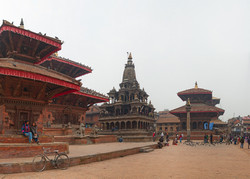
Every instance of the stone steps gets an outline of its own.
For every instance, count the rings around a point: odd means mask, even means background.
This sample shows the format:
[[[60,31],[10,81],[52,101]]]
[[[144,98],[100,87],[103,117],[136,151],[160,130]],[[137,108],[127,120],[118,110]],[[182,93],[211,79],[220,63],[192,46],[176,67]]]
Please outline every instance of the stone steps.
[[[154,151],[154,149],[150,147],[142,147],[144,148],[140,148],[140,153],[146,153]]]

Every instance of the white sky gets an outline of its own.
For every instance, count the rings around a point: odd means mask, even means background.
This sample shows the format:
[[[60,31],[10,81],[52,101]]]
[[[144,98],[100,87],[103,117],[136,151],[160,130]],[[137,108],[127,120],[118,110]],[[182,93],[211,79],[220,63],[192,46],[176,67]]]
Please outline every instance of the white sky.
[[[87,65],[94,69],[92,73],[81,77],[84,86],[105,94],[115,86],[117,90],[122,80],[122,76],[127,57],[126,52],[132,52],[133,60],[135,64],[137,79],[141,87],[144,87],[157,111],[177,108],[185,103],[177,96],[177,92],[194,87],[195,80],[200,88],[212,90],[215,97],[221,98],[221,103],[217,106],[225,109],[225,114],[220,118],[226,120],[231,117],[250,114],[250,94],[250,0],[135,0],[77,0],[45,0],[41,1],[27,0],[17,1],[10,0],[1,2],[0,19],[4,19],[19,25],[20,19],[24,18],[25,28],[37,32],[41,32],[53,37],[57,35],[64,43],[59,55]]]

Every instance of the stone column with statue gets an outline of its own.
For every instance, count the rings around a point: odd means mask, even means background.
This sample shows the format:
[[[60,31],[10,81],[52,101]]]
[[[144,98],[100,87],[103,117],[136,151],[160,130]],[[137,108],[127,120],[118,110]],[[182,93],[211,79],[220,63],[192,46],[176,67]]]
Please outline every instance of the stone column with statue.
[[[187,140],[189,143],[191,138],[190,123],[190,114],[191,108],[190,99],[188,98],[186,105],[187,119],[187,126],[186,124],[187,128]]]

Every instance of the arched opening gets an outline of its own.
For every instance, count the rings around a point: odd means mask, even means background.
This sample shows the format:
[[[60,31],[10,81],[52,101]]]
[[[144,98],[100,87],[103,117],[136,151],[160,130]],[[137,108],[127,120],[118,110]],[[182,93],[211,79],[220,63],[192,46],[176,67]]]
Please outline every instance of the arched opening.
[[[183,122],[182,125],[182,129],[185,130],[186,130],[186,122]]]
[[[203,128],[202,123],[200,120],[198,123],[198,129],[202,129]]]
[[[132,128],[135,129],[137,128],[137,123],[138,122],[134,121],[132,123]]]
[[[125,129],[125,122],[122,121],[121,124],[121,129]]]
[[[193,122],[192,127],[192,129],[197,129],[197,123],[195,122]]]
[[[112,121],[110,124],[110,127],[113,131],[114,129],[114,123]]]
[[[206,120],[203,124],[203,129],[206,130],[209,128],[208,123]]]
[[[115,125],[115,129],[118,130],[119,130],[119,122],[116,122]]]
[[[173,131],[173,127],[170,127],[170,131]]]
[[[109,130],[110,128],[110,127],[109,123],[106,123],[106,129]]]
[[[126,129],[131,129],[131,123],[132,122],[128,121],[126,123]]]

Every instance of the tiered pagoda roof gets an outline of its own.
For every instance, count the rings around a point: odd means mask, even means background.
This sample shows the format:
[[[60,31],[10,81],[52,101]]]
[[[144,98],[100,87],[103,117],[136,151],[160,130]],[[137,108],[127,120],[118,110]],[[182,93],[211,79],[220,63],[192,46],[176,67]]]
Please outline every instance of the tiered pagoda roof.
[[[195,84],[195,87],[187,90],[182,91],[176,94],[184,101],[187,101],[188,97],[189,98],[191,102],[201,102],[196,100],[198,96],[202,98],[202,100],[209,101],[213,100],[212,99],[212,91],[201,88],[198,88],[197,81]]]
[[[21,22],[20,26],[18,27],[9,22],[4,20],[0,28],[0,59],[1,63],[0,70],[0,75],[5,75],[24,78],[32,80],[41,81],[50,84],[47,88],[48,91],[53,90],[59,92],[50,97],[54,98],[63,95],[75,92],[74,94],[82,95],[86,97],[91,98],[98,102],[104,102],[108,101],[108,97],[89,89],[80,86],[82,85],[80,81],[75,79],[75,78],[92,72],[92,69],[89,67],[65,58],[54,55],[57,51],[61,49],[62,42],[57,37],[53,38],[42,34],[33,32],[24,28],[23,19]],[[65,87],[60,90],[57,89],[58,86]]]
[[[9,22],[5,20],[4,20],[2,25],[0,28],[0,48],[1,46],[0,54],[0,58],[8,58],[12,57],[13,58],[31,63],[37,63],[42,60],[61,49],[62,42],[58,39],[46,36],[45,34],[43,35],[40,33],[35,33],[26,29],[24,29],[23,25],[18,27]]]
[[[194,103],[192,104],[191,105],[191,109],[190,113],[217,113],[221,115],[223,115],[224,111],[223,109],[213,106],[210,106],[205,104],[197,103],[199,104],[195,103]],[[172,114],[177,113],[186,113],[186,105],[185,105],[183,106],[182,106],[178,108],[171,110],[171,112]]]
[[[57,56],[54,54],[50,56],[42,61],[36,64],[39,64],[50,69],[52,69],[61,73],[65,74],[74,78],[87,74],[92,72],[92,69],[89,67],[85,65],[72,61],[72,60]]]
[[[107,96],[93,90],[89,89],[85,87],[81,87],[80,89],[81,90],[73,93],[74,94],[84,96],[90,98],[91,98],[98,101],[97,103],[100,102],[108,102],[109,100],[109,98]]]
[[[216,98],[212,96],[212,91],[200,88],[199,89],[196,81],[195,86],[195,88],[193,88],[186,90],[182,91],[176,94],[184,101],[188,101],[186,100],[190,99],[191,105],[191,109],[190,113],[214,113],[217,115],[216,116],[225,114],[224,113],[224,110],[214,106],[217,104],[219,104],[220,100],[219,98]],[[186,113],[186,105],[185,105],[178,108],[171,110],[170,113],[177,115],[182,113]]]

